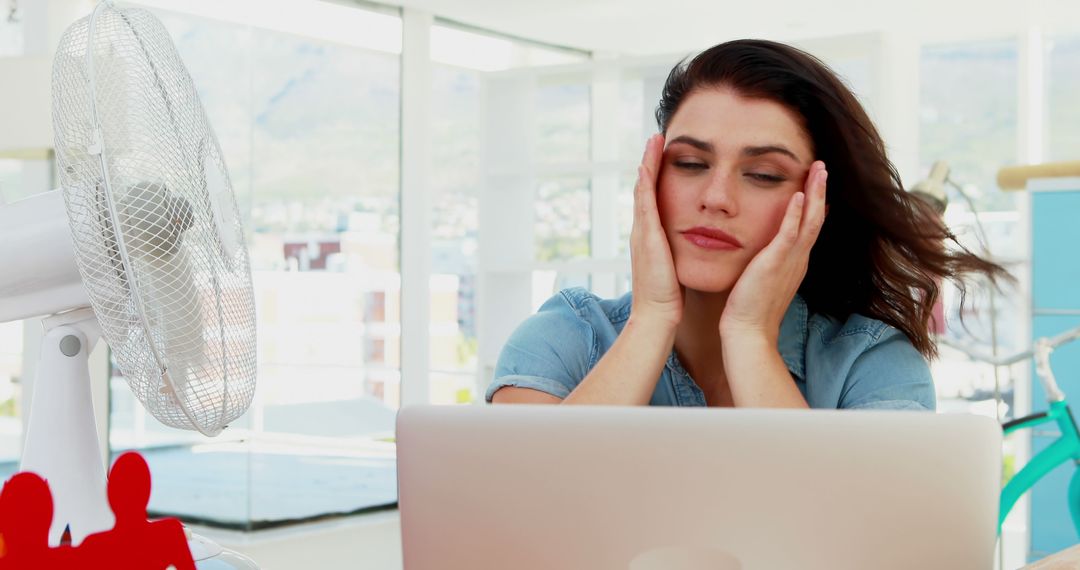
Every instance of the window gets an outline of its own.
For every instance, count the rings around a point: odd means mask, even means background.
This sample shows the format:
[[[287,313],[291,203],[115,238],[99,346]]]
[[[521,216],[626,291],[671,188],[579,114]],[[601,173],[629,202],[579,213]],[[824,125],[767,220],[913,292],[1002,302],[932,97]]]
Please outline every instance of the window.
[[[492,92],[488,82],[500,72],[528,66],[549,65],[582,61],[584,54],[476,31],[442,20],[432,27],[431,52],[433,67],[431,107],[432,159],[429,181],[431,206],[432,240],[429,346],[430,402],[442,404],[467,403],[480,397],[477,381],[479,357],[479,261],[480,217],[479,200],[491,168],[499,168],[495,161],[484,164],[484,124],[491,119],[483,101],[501,96]],[[548,97],[525,122],[534,125],[537,144],[558,148],[560,138],[569,143],[577,161],[588,161],[588,86],[580,84],[568,87],[556,85],[536,91],[538,97]],[[577,247],[588,247],[588,180],[569,190],[584,207],[584,219],[574,220],[580,224],[568,231]],[[553,243],[560,239],[554,227],[545,233]],[[554,219],[538,215],[538,228]],[[527,144],[522,136],[516,144]],[[537,195],[537,207],[543,200]]]
[[[21,396],[23,349],[23,321],[0,323],[0,463],[11,462],[11,473],[17,469],[16,464],[20,456],[23,432],[22,423]],[[22,181],[22,161],[0,159],[0,205],[13,201],[24,193]],[[8,30],[1,26],[0,30]]]
[[[629,257],[629,240],[633,222],[633,191],[637,181],[637,167],[640,163],[646,139],[651,135],[658,132],[655,115],[665,77],[677,60],[673,60],[668,64],[639,69],[635,68],[624,69],[619,78],[618,133],[618,160],[621,167],[618,177],[618,190],[614,206],[617,231],[617,254],[622,257]]]
[[[28,411],[23,409],[26,374],[30,367],[24,366],[24,357],[29,339],[31,346],[38,335],[32,333],[28,334],[29,327],[36,327],[40,331],[40,319],[0,323],[0,476],[5,478],[17,470],[24,437],[23,420]],[[19,152],[20,158],[6,158],[0,153],[0,206],[52,189],[52,178],[53,162],[51,153],[46,153],[39,158],[33,158],[34,152]]]
[[[540,83],[535,90],[535,106],[534,137],[537,162],[550,165],[590,161],[590,100],[589,77],[571,76],[566,78],[556,77]]]
[[[535,260],[540,261],[562,261],[590,258],[590,182],[588,177],[553,177],[538,180],[535,198]]]
[[[23,54],[23,38],[21,21],[23,17],[21,8],[16,0],[7,0],[0,2],[0,57],[18,55]]]
[[[429,299],[429,375],[430,403],[465,403],[473,400],[476,369],[476,283],[478,236],[477,202],[480,182],[480,113],[483,73],[472,69],[436,63],[433,70],[431,106],[432,159],[429,182],[431,206],[431,291]],[[432,59],[438,62],[443,51],[441,36],[450,33],[450,38],[471,38],[475,35],[435,25],[432,30]]]
[[[535,156],[540,169],[561,169],[578,170],[591,162],[591,110],[589,80],[588,76],[542,78],[534,93],[536,114],[534,124]],[[590,238],[591,232],[590,201],[591,195],[590,180],[587,169],[582,176],[561,176],[541,175],[536,181],[534,198],[535,226],[535,260],[540,261],[561,261],[590,258]]]
[[[228,527],[258,528],[335,513],[360,511],[394,504],[396,489],[392,436],[399,395],[400,284],[398,256],[400,48],[402,27],[398,15],[324,3],[297,2],[281,6],[282,14],[303,8],[303,21],[261,20],[255,26],[227,21],[231,8],[223,6],[213,19],[158,11],[192,76],[223,149],[249,234],[259,338],[258,389],[250,411],[214,440],[166,428],[147,415],[117,374],[112,381],[111,449],[141,449],[155,474],[151,511]]]
[[[0,324],[0,463],[15,462],[19,459],[23,436],[22,421],[23,413],[21,409],[22,381],[23,321]]]
[[[950,177],[970,195],[979,211],[991,257],[1022,279],[1026,273],[1027,253],[1014,193],[1003,192],[995,185],[998,168],[1017,162],[1018,67],[1017,42],[1009,41],[926,47],[921,53],[920,134],[920,171],[926,173],[934,161],[945,160],[951,165]],[[947,334],[963,338],[968,344],[980,344],[989,355],[995,344],[1002,355],[1026,346],[1022,320],[1026,313],[1020,291],[1010,285],[998,294],[985,283],[976,282],[969,288],[964,314],[960,315],[960,293],[948,285],[943,292]],[[941,410],[1006,416],[1012,414],[1013,388],[1009,370],[1001,369],[996,377],[992,366],[976,363],[944,347],[941,358],[932,364]],[[944,218],[963,244],[976,253],[984,252],[975,220],[967,203],[950,187],[950,204]],[[997,391],[1005,404],[999,410],[994,399]]]
[[[440,18],[431,29],[430,58],[444,69],[470,70],[480,72],[493,72],[519,68],[576,63],[588,58],[586,53],[576,50],[538,44],[480,30]]]
[[[305,20],[292,26],[288,18],[262,14],[249,25],[231,6],[201,17],[185,4],[186,14],[158,11],[188,66],[224,151],[249,234],[259,329],[259,387],[253,407],[221,436],[211,439],[162,427],[135,402],[118,374],[113,377],[110,445],[116,451],[137,447],[146,455],[156,478],[151,511],[223,526],[251,529],[334,513],[358,511],[392,504],[396,499],[393,429],[401,392],[401,293],[399,264],[400,22],[399,16],[300,0]],[[440,24],[433,28],[432,56],[437,62],[433,79],[432,240],[430,401],[441,403],[468,402],[476,398],[478,201],[481,184],[483,102],[491,70],[582,59],[582,54],[477,33]],[[551,96],[572,102],[579,116],[550,113],[537,122],[556,138],[572,124],[586,139],[563,138],[571,151],[588,154],[588,90],[577,84],[569,98],[555,85]],[[459,45],[487,41],[482,61],[466,62]],[[214,473],[213,482],[190,484],[206,471]],[[144,0],[158,7],[177,8],[165,0]],[[360,45],[356,37],[374,37],[377,41]]]
[[[1048,56],[1046,60],[1046,85],[1047,107],[1045,158],[1048,161],[1076,160],[1080,146],[1080,131],[1076,128],[1080,123],[1080,36],[1059,37],[1048,41]]]
[[[996,186],[996,174],[999,167],[1017,163],[1017,48],[1014,40],[982,44],[928,47],[923,50],[921,58],[920,107],[920,172],[928,172],[932,163],[938,160],[947,160],[952,168],[951,177],[960,184],[967,186],[980,210],[1010,211],[1015,209],[1015,194],[1002,192]]]

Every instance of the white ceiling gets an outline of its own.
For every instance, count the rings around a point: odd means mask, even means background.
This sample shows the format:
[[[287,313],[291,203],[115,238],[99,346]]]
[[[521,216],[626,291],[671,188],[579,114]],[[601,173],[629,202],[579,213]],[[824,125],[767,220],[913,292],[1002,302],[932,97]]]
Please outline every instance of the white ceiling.
[[[1017,33],[1029,23],[1037,23],[1049,32],[1080,30],[1080,0],[744,0],[736,2],[729,0],[380,0],[389,3],[425,10],[447,19],[532,40],[605,53],[631,55],[665,54],[696,51],[730,38],[757,37],[787,41],[872,32],[894,33],[927,41],[955,41],[969,38],[1002,37]],[[1060,26],[1073,26],[1061,31]]]

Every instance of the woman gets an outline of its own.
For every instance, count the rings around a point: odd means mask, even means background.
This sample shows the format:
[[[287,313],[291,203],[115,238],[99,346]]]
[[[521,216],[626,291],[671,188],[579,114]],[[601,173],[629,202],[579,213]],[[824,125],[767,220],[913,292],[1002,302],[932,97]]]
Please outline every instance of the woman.
[[[972,270],[1000,278],[1005,270],[964,250],[931,210],[905,192],[877,131],[849,89],[818,59],[794,48],[769,41],[741,40],[720,44],[675,67],[666,81],[656,115],[660,132],[648,140],[639,171],[631,236],[632,294],[605,301],[579,288],[559,292],[515,331],[501,353],[486,399],[496,403],[550,403],[818,408],[935,409],[935,394],[926,358],[936,355],[928,325],[941,278],[957,279]],[[946,250],[946,238],[957,246]]]

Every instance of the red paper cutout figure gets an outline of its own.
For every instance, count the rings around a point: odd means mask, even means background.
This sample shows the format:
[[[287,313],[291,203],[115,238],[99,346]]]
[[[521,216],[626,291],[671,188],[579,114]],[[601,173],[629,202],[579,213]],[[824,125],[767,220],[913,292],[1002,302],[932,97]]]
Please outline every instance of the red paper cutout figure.
[[[112,530],[88,535],[77,548],[79,562],[89,568],[107,568],[122,563],[123,567],[142,570],[166,570],[170,565],[179,570],[196,570],[182,525],[177,519],[166,519],[153,522],[148,522],[146,509],[150,498],[151,482],[149,468],[142,456],[136,453],[130,452],[120,456],[111,469],[108,482],[108,499],[116,521]]]
[[[4,484],[0,496],[0,539],[3,551],[0,555],[0,569],[9,570],[30,568],[48,570],[74,567],[73,549],[68,545],[50,549],[48,543],[48,535],[53,516],[53,500],[47,482],[35,473],[23,472],[15,475]]]
[[[175,518],[148,522],[146,509],[150,496],[151,482],[149,468],[140,454],[129,452],[119,457],[111,469],[108,484],[108,497],[116,522],[112,529],[87,536],[78,547],[64,546],[48,548],[48,534],[53,516],[53,500],[47,483],[35,473],[19,472],[5,483],[0,494],[0,570],[57,570],[75,568],[122,568],[134,570],[165,570],[171,566],[179,570],[196,570],[182,525]]]

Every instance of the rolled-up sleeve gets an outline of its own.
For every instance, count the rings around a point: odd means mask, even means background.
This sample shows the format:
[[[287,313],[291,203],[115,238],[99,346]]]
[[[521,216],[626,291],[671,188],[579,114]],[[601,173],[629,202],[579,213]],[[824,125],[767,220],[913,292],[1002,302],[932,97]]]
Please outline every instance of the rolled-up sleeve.
[[[491,382],[484,398],[490,403],[496,391],[507,386],[535,389],[565,399],[588,372],[595,342],[593,332],[589,324],[580,316],[561,292],[545,302],[536,314],[532,315],[517,327],[501,350]]]
[[[849,371],[839,404],[839,408],[854,409],[923,410],[932,411],[936,409],[935,390],[928,363],[903,333],[889,326],[877,340],[865,351],[856,358]]]

